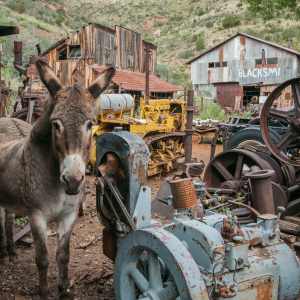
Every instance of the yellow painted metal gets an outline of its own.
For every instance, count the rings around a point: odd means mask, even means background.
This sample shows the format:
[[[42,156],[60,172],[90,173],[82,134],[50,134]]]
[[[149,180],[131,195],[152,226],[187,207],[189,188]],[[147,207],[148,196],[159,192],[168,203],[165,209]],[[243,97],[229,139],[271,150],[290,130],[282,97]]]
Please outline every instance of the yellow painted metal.
[[[93,128],[93,139],[90,158],[90,163],[94,166],[96,162],[96,155],[95,138],[105,132],[111,131],[116,127],[120,127],[134,134],[141,135],[149,145],[151,155],[148,173],[149,176],[165,171],[167,172],[171,170],[175,161],[179,158],[184,157],[183,142],[183,138],[175,135],[168,137],[164,136],[170,133],[177,133],[184,132],[186,120],[186,102],[182,99],[150,99],[149,104],[145,104],[144,98],[139,100],[139,112],[133,112],[135,110],[114,112],[112,111],[102,111],[97,117],[97,123]],[[149,139],[159,134],[160,138],[153,143],[149,143]]]

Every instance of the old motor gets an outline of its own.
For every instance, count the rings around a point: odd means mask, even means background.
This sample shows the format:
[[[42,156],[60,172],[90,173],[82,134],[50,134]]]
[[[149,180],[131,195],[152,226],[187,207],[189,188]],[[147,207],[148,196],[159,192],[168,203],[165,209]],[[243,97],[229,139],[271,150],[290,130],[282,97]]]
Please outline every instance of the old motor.
[[[115,261],[114,280],[116,300],[156,300],[161,299],[166,300],[237,299],[241,300],[260,299],[297,300],[300,290],[300,265],[295,253],[280,239],[277,216],[269,214],[256,214],[256,222],[241,226],[230,215],[211,212],[195,212],[194,208],[200,205],[192,180],[187,177],[170,182],[173,197],[171,203],[174,209],[174,214],[172,220],[159,220],[151,217],[151,190],[145,184],[149,154],[147,147],[141,138],[124,131],[105,133],[97,140],[97,163],[98,167],[97,190],[97,210],[100,221],[104,224],[103,239],[103,249],[105,254]]]

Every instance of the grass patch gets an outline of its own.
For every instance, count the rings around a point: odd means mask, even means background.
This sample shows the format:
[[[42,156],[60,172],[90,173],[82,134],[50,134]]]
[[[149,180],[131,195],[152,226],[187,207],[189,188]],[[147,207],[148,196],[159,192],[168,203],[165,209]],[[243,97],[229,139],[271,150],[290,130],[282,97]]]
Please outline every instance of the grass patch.
[[[241,21],[239,16],[229,15],[227,16],[225,16],[222,21],[222,26],[225,30],[226,29],[238,26],[241,24]]]
[[[196,49],[199,51],[205,49],[205,40],[204,33],[202,32],[198,34],[196,40]]]
[[[198,108],[199,113],[197,117],[196,118],[201,120],[214,119],[212,120],[224,121],[226,120],[226,116],[225,112],[220,105],[212,100],[210,100],[202,98],[204,100],[201,100],[201,97],[196,97],[195,102],[195,103]]]

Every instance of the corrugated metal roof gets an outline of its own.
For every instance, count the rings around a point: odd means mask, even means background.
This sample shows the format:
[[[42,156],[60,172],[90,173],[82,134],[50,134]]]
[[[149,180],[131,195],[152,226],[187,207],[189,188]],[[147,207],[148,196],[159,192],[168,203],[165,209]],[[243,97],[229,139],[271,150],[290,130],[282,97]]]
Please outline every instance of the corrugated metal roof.
[[[125,70],[117,70],[112,80],[116,84],[122,88],[126,90],[133,91],[145,91],[145,73],[127,71]],[[153,74],[150,74],[149,79],[149,86],[150,92],[156,92],[169,93],[179,91],[183,89],[182,87],[170,83],[161,79],[157,76]],[[99,73],[103,71],[103,67],[96,65],[95,64],[92,68]]]
[[[242,32],[238,32],[238,33],[225,40],[206,51],[203,52],[197,56],[188,61],[186,64],[190,64],[201,57],[214,50],[223,45],[229,41],[233,39],[238,36],[243,36],[248,38],[274,47],[279,49],[290,53],[300,57],[300,52],[297,51],[293,49],[288,48],[272,42],[264,40],[260,38]]]

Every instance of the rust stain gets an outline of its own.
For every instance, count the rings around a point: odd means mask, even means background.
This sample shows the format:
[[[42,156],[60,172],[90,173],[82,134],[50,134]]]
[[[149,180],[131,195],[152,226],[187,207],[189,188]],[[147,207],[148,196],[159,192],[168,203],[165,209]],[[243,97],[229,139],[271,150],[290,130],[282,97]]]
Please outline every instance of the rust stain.
[[[245,46],[246,40],[245,36],[240,35],[240,44],[244,46]]]
[[[257,300],[271,300],[272,298],[272,287],[273,285],[271,280],[262,283],[257,286]]]
[[[219,52],[219,61],[221,64],[224,60],[224,48],[222,47],[220,47]]]
[[[208,69],[208,83],[212,82],[211,81],[211,75],[212,77],[211,71],[212,70]]]

